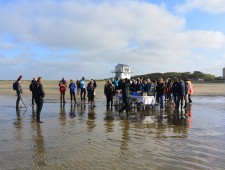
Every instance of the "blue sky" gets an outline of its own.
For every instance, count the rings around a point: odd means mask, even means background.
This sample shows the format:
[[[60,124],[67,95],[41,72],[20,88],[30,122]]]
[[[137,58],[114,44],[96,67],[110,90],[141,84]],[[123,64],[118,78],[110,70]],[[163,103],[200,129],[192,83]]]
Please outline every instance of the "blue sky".
[[[225,16],[225,0],[150,0],[84,0],[80,1],[76,0],[41,0],[37,1],[23,0],[0,0],[0,61],[1,65],[0,70],[0,79],[6,80],[11,79],[16,79],[19,75],[23,75],[25,80],[29,80],[36,76],[42,76],[46,79],[51,80],[57,80],[63,77],[67,79],[75,79],[83,77],[99,79],[108,78],[114,75],[109,70],[113,70],[117,64],[126,64],[130,66],[132,70],[132,75],[136,75],[160,72],[187,72],[200,71],[218,76],[222,76],[222,69],[225,65],[225,24],[224,20]]]

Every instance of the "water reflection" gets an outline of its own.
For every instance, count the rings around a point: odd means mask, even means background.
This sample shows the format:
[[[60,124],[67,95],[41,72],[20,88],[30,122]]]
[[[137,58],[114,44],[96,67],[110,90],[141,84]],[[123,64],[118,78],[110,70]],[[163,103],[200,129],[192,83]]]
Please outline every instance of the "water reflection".
[[[83,117],[85,113],[86,108],[86,104],[81,102],[80,104],[77,104],[77,110],[80,117]]]
[[[114,115],[113,117],[114,112],[110,109],[111,110],[107,110],[105,113],[105,118],[104,119],[105,123],[104,124],[106,128],[106,132],[114,132],[114,129],[113,129],[115,125],[114,124]]]
[[[185,111],[185,112],[187,116],[188,128],[192,128],[192,107],[190,104]]]
[[[65,103],[62,104],[61,102],[60,107],[59,120],[61,125],[64,126],[66,125],[66,114],[65,107]]]
[[[69,111],[70,115],[69,113],[70,117],[71,118],[75,118],[76,116],[75,112],[76,106],[76,104],[73,105],[72,103],[70,107],[70,113]]]
[[[23,125],[22,122],[22,118],[25,112],[23,110],[23,114],[21,116],[21,111],[18,109],[16,109],[16,118],[13,123],[16,129],[15,133],[15,137],[19,139],[20,140],[24,139],[23,138],[23,134],[22,129]]]
[[[130,139],[129,134],[130,123],[128,119],[123,119],[125,120],[121,120],[119,124],[121,127],[122,134],[121,139],[121,145],[120,147],[121,151],[126,150],[128,150],[129,149],[128,144],[128,143]]]
[[[177,109],[175,109],[173,113],[173,120],[172,122],[174,126],[173,127],[173,132],[179,134],[188,134],[188,128],[187,115],[185,111],[181,110],[181,111]]]
[[[36,133],[33,137],[34,143],[34,151],[35,149],[34,161],[35,167],[38,168],[45,166],[46,166],[45,159],[45,151],[46,153],[45,147],[44,136],[43,138],[41,126],[38,122],[35,127]]]
[[[89,133],[90,131],[91,133],[96,126],[95,120],[96,118],[96,113],[94,107],[90,107],[88,111],[88,120],[86,122]]]
[[[70,117],[69,121],[70,125],[74,125],[75,123],[75,119],[74,119],[76,116],[76,104],[73,105],[71,102],[70,108],[69,117]]]

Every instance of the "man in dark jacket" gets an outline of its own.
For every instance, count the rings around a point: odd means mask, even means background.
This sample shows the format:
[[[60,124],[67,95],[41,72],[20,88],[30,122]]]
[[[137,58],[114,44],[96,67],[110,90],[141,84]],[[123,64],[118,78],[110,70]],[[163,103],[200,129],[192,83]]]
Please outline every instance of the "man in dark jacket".
[[[107,110],[110,106],[110,102],[111,104],[111,108],[112,110],[113,102],[113,97],[115,94],[115,88],[114,84],[112,84],[111,80],[108,80],[106,86],[105,84],[104,93],[107,99]]]
[[[16,83],[16,90],[15,88],[17,95],[16,108],[18,111],[20,107],[20,103],[22,91],[21,80],[22,82],[22,76],[19,76],[19,77],[15,83]]]
[[[124,105],[119,111],[119,113],[124,112],[122,111],[126,110],[126,115],[129,116],[128,114],[129,108],[129,96],[130,98],[129,91],[130,81],[131,80],[127,79],[126,80],[122,85],[122,96]]]
[[[30,87],[29,85],[30,90],[32,93],[32,105],[34,105],[35,99],[34,100],[34,96],[35,90],[34,92],[35,88],[36,84],[37,86],[36,82],[37,84],[37,79],[35,76],[31,82]]]
[[[185,90],[186,90],[184,81],[181,79],[180,80],[180,81],[177,86],[177,90],[178,96],[176,107],[178,110],[179,106],[180,104],[181,106],[181,110],[183,106],[183,101],[185,94]]]
[[[160,109],[163,110],[165,109],[164,101],[165,99],[165,91],[166,87],[164,82],[163,79],[164,78],[160,78],[158,83],[156,87],[157,96],[159,97]]]
[[[45,95],[45,93],[43,89],[43,84],[42,86],[43,79],[42,77],[38,77],[37,82],[37,86],[35,86],[35,91],[34,89],[35,93],[34,92],[35,100],[36,105],[37,103],[36,115],[36,119],[37,123],[42,123],[44,122],[40,121],[40,115],[43,105],[43,99]]]

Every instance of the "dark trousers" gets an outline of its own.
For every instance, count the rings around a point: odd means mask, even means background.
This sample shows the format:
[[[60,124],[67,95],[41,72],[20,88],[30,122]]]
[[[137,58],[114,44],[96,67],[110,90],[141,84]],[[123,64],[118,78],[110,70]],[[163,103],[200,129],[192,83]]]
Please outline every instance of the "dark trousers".
[[[85,88],[81,88],[80,97],[81,95],[81,100],[85,99],[83,100],[85,100],[86,93],[86,89]]]
[[[124,98],[123,100],[124,106],[118,111],[120,112],[124,112],[122,111],[126,110],[127,117],[128,116],[129,106],[129,102],[127,98]]]
[[[65,102],[65,92],[60,92],[60,100],[61,104],[63,102]]]
[[[192,102],[191,95],[192,94],[188,94],[188,99],[190,104]]]
[[[19,109],[20,105],[21,96],[19,95],[18,94],[16,104],[16,108]]]
[[[35,101],[37,106],[36,109],[36,118],[37,122],[40,122],[40,115],[43,105],[43,99],[39,99]]]
[[[178,109],[180,104],[182,109],[183,106],[183,103],[184,95],[178,95],[178,97],[176,106]]]
[[[71,102],[74,100],[76,103],[76,99],[75,92],[70,92]]]
[[[32,91],[32,105],[34,105],[35,100],[34,95],[34,91]]]
[[[109,96],[111,97],[107,97],[107,109],[110,105],[111,102],[111,108],[113,105],[113,97]]]

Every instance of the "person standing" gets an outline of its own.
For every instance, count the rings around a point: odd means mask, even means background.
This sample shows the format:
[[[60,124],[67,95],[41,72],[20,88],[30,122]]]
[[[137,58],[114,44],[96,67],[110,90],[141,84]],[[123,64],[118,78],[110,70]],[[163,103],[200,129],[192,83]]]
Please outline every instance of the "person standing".
[[[176,105],[176,109],[179,109],[179,105],[180,105],[182,110],[183,105],[183,101],[185,94],[185,90],[186,90],[184,81],[181,79],[180,78],[180,83],[179,81],[177,89],[178,95],[177,104]]]
[[[193,85],[190,79],[188,82],[189,86],[188,93],[188,99],[189,103],[193,103],[192,102],[191,96],[193,95]]]
[[[62,102],[65,103],[66,103],[65,96],[66,89],[67,85],[66,80],[64,78],[64,76],[61,81],[59,83],[60,99],[61,104]]]
[[[129,98],[130,96],[129,91],[130,81],[131,80],[127,79],[126,80],[122,85],[122,95],[124,106],[119,110],[119,114],[125,110],[126,110],[126,115],[128,118],[129,114],[128,112],[129,110]]]
[[[146,91],[148,97],[149,96],[151,95],[151,83],[150,79],[147,79],[146,82],[144,90],[145,93]]]
[[[94,101],[94,92],[95,88],[93,80],[91,80],[90,83],[89,82],[87,88],[88,96],[87,94],[88,98],[88,102],[92,103],[91,104],[91,107],[95,107],[94,103],[93,105]]]
[[[45,93],[43,89],[43,84],[42,86],[43,79],[42,77],[38,77],[37,81],[37,85],[36,85],[34,90],[35,102],[37,106],[36,111],[36,122],[38,123],[42,123],[44,122],[40,121],[40,114],[42,110],[43,104],[43,99],[45,95]]]
[[[178,83],[179,85],[178,78],[176,77],[174,77],[174,82],[173,80],[172,88],[173,102],[172,102],[175,107],[177,107],[178,93]]]
[[[105,84],[104,93],[105,94],[107,101],[107,110],[110,106],[111,103],[111,108],[112,110],[113,102],[113,97],[115,94],[115,87],[111,80],[108,80],[106,86]]]
[[[161,79],[160,77],[159,82],[156,88],[157,94],[159,98],[160,108],[160,110],[164,110],[165,108],[164,104],[165,96],[166,87],[164,82],[162,77]]]
[[[71,78],[69,86],[70,92],[71,104],[74,99],[75,104],[76,102],[77,104],[76,99],[75,93],[76,89],[76,86],[73,80]]]
[[[97,84],[96,81],[93,79],[95,78],[90,79],[93,81],[94,89],[94,97],[95,99],[96,91]]]
[[[16,110],[19,110],[20,106],[21,95],[22,93],[22,88],[21,84],[22,80],[22,76],[19,76],[17,80],[13,85],[14,86],[13,89],[16,90],[17,97],[16,104]]]
[[[32,104],[33,106],[35,102],[34,95],[34,89],[36,85],[37,79],[38,78],[34,77],[33,80],[32,80],[30,85],[29,88],[32,93]]]
[[[77,87],[77,95],[81,94],[80,93],[80,81],[77,79],[76,83]]]
[[[80,94],[81,100],[87,100],[85,99],[86,93],[86,84],[85,79],[83,76],[82,79],[80,81],[80,87],[81,91]]]

